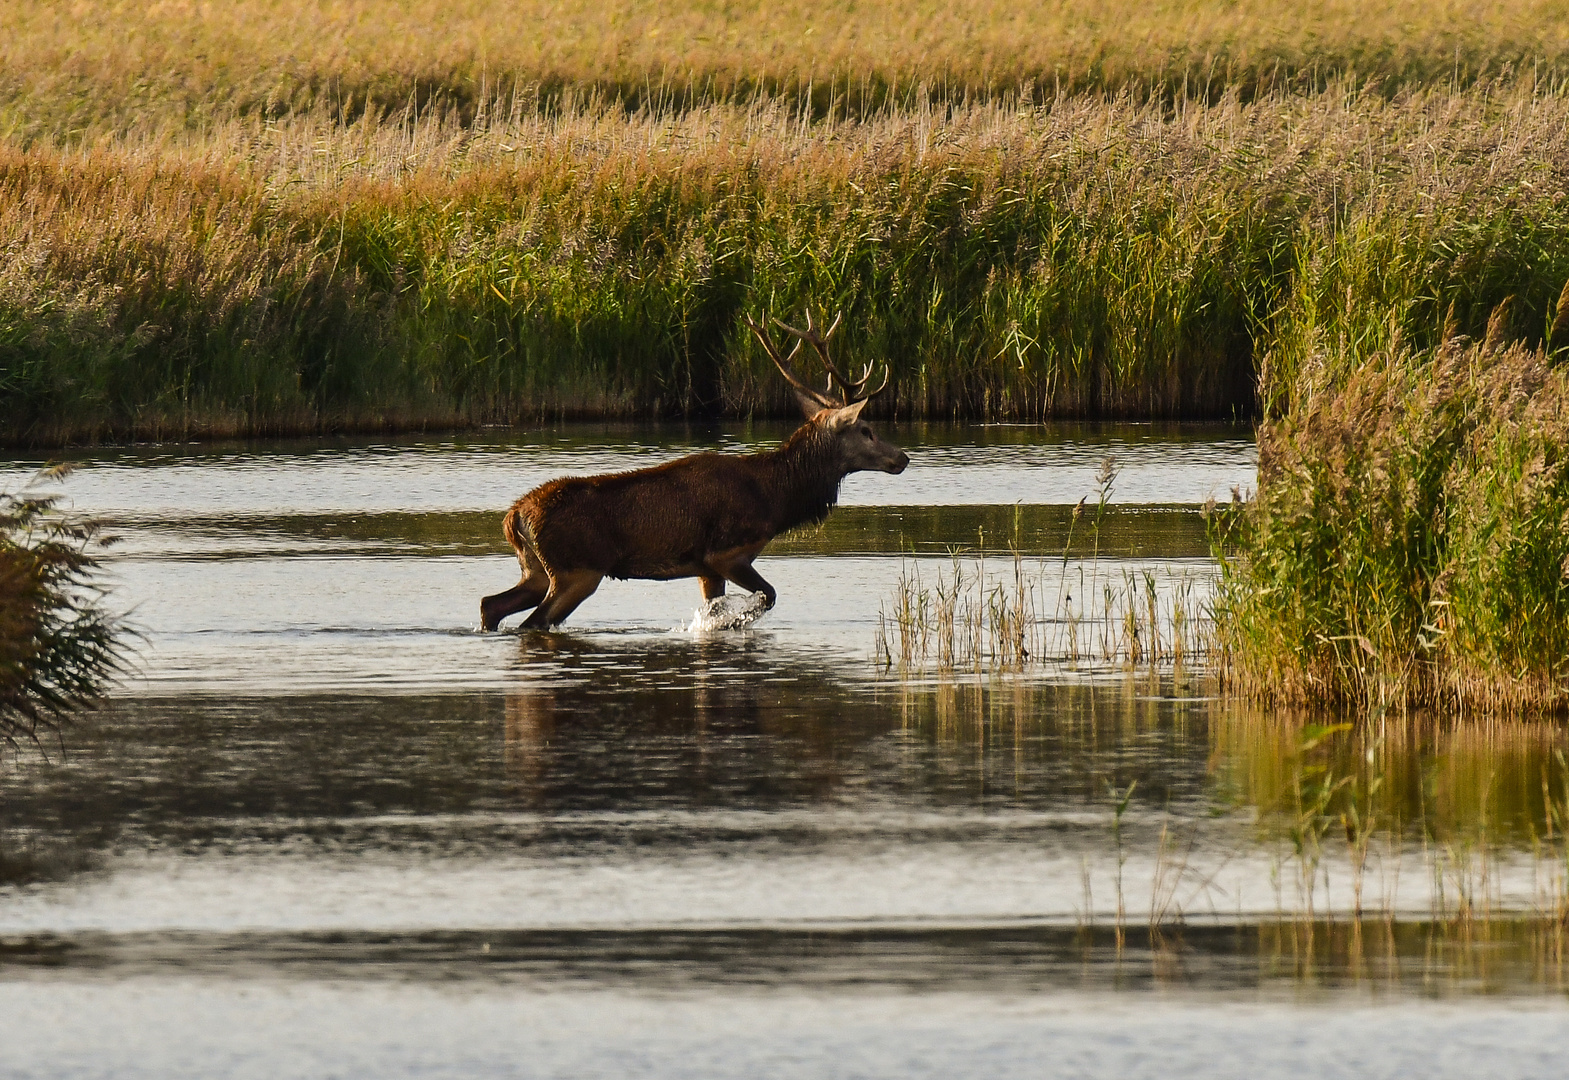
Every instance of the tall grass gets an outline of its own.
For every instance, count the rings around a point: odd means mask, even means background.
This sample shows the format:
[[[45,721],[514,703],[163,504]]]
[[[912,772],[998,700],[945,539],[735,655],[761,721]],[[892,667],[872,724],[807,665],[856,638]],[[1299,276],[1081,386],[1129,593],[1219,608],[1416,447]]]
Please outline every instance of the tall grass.
[[[804,105],[812,115],[864,115],[895,105],[973,101],[1035,90],[1177,96],[1234,90],[1249,99],[1281,88],[1316,89],[1343,75],[1390,92],[1414,86],[1465,85],[1515,69],[1548,80],[1563,78],[1569,47],[1560,30],[1569,11],[1561,0],[1461,0],[1438,6],[1418,0],[1319,0],[1289,5],[1266,0],[1066,0],[962,0],[919,7],[887,0],[832,0],[828,3],[689,4],[666,0],[619,0],[615,3],[437,0],[237,0],[231,3],[134,5],[11,0],[0,15],[0,131],[49,140],[176,125],[199,128],[240,115],[277,119],[326,107],[340,120],[414,105],[472,119],[494,91],[531,90],[548,104],[576,92],[594,92],[634,109],[671,104],[684,108],[765,95]]]
[[[1512,294],[1521,335],[1540,335],[1569,266],[1569,98],[1513,83],[1380,96],[1341,82],[1320,93],[1140,102],[1132,97],[1014,96],[965,105],[892,107],[857,120],[812,118],[779,99],[633,112],[602,99],[569,97],[544,112],[527,95],[488,99],[469,122],[438,114],[366,112],[346,125],[325,109],[275,122],[246,118],[74,144],[62,138],[0,148],[0,438],[10,442],[517,422],[545,416],[787,413],[786,392],[740,323],[745,311],[844,308],[848,352],[891,361],[896,387],[882,407],[908,417],[1205,416],[1289,408],[1298,370],[1338,342],[1437,341],[1451,306],[1458,329],[1480,335],[1492,306]]]
[[[1226,558],[1215,608],[1223,675],[1242,694],[1273,701],[1347,704],[1375,712],[1447,705],[1493,712],[1561,710],[1569,700],[1569,373],[1561,367],[1569,309],[1567,288],[1563,317],[1542,348],[1507,343],[1507,304],[1500,307],[1482,343],[1455,338],[1432,350],[1413,349],[1396,341],[1324,387],[1301,386],[1292,412],[1261,427],[1258,498],[1228,517],[1235,550]],[[1318,373],[1304,369],[1301,380],[1314,384]]]

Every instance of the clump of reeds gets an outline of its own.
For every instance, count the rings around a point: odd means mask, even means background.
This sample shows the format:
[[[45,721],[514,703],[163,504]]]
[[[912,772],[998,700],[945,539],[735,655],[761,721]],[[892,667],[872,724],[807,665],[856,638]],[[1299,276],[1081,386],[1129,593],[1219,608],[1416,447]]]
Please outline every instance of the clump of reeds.
[[[0,493],[0,739],[14,747],[22,740],[37,742],[43,733],[56,730],[75,713],[97,704],[111,679],[123,668],[122,627],[119,618],[107,610],[93,579],[98,562],[93,547],[102,540],[97,525],[58,514],[56,496],[25,489],[18,493]],[[45,481],[59,478],[63,471],[55,469],[40,476]]]
[[[1225,557],[1215,611],[1224,675],[1231,688],[1250,696],[1295,703],[1348,703],[1377,710],[1439,704],[1508,711],[1561,709],[1569,700],[1569,380],[1556,347],[1568,332],[1561,317],[1542,348],[1506,343],[1507,306],[1499,307],[1485,341],[1474,343],[1456,337],[1429,351],[1396,345],[1369,358],[1336,383],[1305,392],[1290,414],[1261,426],[1258,498],[1225,516],[1222,532],[1235,549]]]
[[[1096,564],[1089,560],[1027,559],[1017,552],[998,573],[997,560],[955,553],[946,567],[938,563],[933,574],[915,560],[904,563],[892,599],[881,607],[875,650],[877,662],[906,674],[929,672],[939,674],[1017,672],[1041,665],[1165,669],[1178,670],[1202,664],[1208,647],[1204,601],[1211,579],[1202,573]]]

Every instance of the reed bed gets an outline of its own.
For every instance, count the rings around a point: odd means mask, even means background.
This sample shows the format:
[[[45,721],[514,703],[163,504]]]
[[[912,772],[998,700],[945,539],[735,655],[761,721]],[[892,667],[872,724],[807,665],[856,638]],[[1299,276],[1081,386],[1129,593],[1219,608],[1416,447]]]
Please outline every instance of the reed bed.
[[[0,129],[51,140],[173,125],[197,128],[242,114],[276,119],[327,107],[339,120],[413,105],[472,118],[495,90],[532,89],[548,103],[573,92],[592,91],[633,109],[659,104],[703,105],[763,94],[805,104],[814,115],[861,114],[915,101],[970,101],[1036,89],[1176,96],[1231,87],[1249,98],[1286,87],[1315,89],[1343,75],[1392,91],[1419,85],[1466,85],[1514,69],[1553,79],[1565,74],[1564,3],[1544,0],[1508,4],[1467,0],[1436,6],[1414,0],[1320,0],[1288,6],[1263,0],[1178,0],[1166,3],[963,0],[923,8],[882,0],[696,6],[667,0],[621,0],[615,4],[407,0],[393,5],[360,0],[245,0],[219,5],[184,2],[136,5],[13,0],[0,15]]]
[[[1526,78],[1459,89],[1411,89],[1390,98],[1344,80],[1315,93],[1217,91],[1212,100],[1022,94],[966,103],[895,105],[856,118],[816,117],[781,98],[634,109],[601,97],[566,95],[547,109],[529,92],[485,98],[468,120],[437,111],[364,112],[348,123],[325,107],[274,121],[251,115],[85,140],[16,138],[0,147],[0,437],[12,443],[523,423],[549,417],[788,414],[789,397],[740,321],[748,311],[844,310],[847,358],[889,360],[895,385],[880,410],[906,417],[1232,416],[1292,409],[1298,371],[1330,351],[1352,365],[1398,333],[1416,346],[1437,342],[1451,308],[1458,331],[1480,336],[1492,307],[1511,294],[1521,336],[1542,335],[1569,265],[1569,99]]]
[[[1484,715],[1561,712],[1569,700],[1569,379],[1561,364],[1569,336],[1569,290],[1565,288],[1558,319],[1539,348],[1508,342],[1508,305],[1501,305],[1481,343],[1454,337],[1435,350],[1414,350],[1397,342],[1339,379],[1311,386],[1320,376],[1305,368],[1293,412],[1260,428],[1259,496],[1225,515],[1222,531],[1236,546],[1224,559],[1215,607],[1219,669],[1232,692],[1274,703],[1349,705],[1365,716],[1436,706]]]

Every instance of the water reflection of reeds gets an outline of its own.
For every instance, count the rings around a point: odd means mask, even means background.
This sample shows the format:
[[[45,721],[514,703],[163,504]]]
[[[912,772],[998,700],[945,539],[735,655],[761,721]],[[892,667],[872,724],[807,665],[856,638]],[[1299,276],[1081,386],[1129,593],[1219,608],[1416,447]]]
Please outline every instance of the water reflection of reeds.
[[[1563,922],[1555,920],[1528,917],[1495,919],[1484,922],[1363,920],[1317,921],[1302,920],[1261,923],[1253,930],[1260,979],[1288,981],[1301,987],[1363,985],[1441,995],[1462,991],[1489,992],[1526,987],[1560,993],[1569,988],[1565,966]]]
[[[1309,802],[1321,801],[1323,812],[1365,830],[1383,830],[1442,843],[1462,841],[1525,844],[1559,837],[1569,785],[1564,763],[1565,733],[1555,726],[1507,720],[1458,722],[1428,714],[1392,715],[1369,725],[1324,724],[1294,713],[1232,707],[1215,711],[1210,723],[1214,770],[1228,797],[1257,808],[1263,820],[1301,814]],[[1318,793],[1326,789],[1333,795],[1318,801]]]
[[[990,759],[984,770],[995,786],[1011,771],[1027,775],[1048,760],[1070,777],[1088,812],[1104,819],[1105,839],[1095,890],[1116,889],[1116,926],[1144,925],[1154,934],[1216,916],[1208,891],[1221,873],[1271,884],[1279,932],[1301,935],[1322,921],[1391,924],[1421,915],[1448,934],[1488,941],[1497,924],[1518,922],[1559,952],[1569,910],[1569,773],[1564,732],[1550,726],[1517,722],[1459,722],[1429,715],[1391,716],[1372,726],[1325,722],[1325,718],[1246,709],[1221,699],[1198,697],[1169,672],[1070,683],[1033,681],[1013,675],[890,679],[906,729],[938,746]],[[1207,778],[1199,791],[1162,787],[1148,756],[1182,757],[1184,745],[1208,740]],[[1086,862],[1084,911],[1090,912],[1091,868]],[[1123,864],[1131,874],[1124,897]]]

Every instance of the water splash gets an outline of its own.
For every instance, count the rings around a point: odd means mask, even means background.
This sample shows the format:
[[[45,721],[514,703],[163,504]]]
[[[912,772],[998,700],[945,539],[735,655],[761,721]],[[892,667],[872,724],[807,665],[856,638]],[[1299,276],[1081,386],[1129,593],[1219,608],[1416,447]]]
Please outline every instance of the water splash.
[[[757,621],[767,610],[767,598],[763,592],[756,592],[743,596],[720,596],[708,601],[695,611],[691,623],[681,628],[682,632],[697,635],[716,632],[742,629]]]

